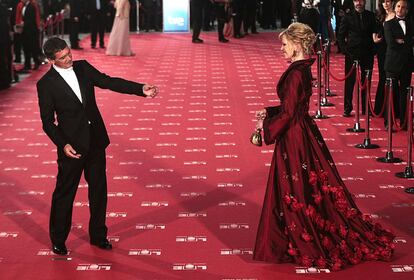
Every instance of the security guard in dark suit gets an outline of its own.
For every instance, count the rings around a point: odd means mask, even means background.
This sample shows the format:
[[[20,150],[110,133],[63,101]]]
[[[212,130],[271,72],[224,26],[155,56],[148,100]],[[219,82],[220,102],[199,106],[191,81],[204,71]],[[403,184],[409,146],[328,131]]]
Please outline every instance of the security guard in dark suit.
[[[374,51],[373,33],[375,32],[376,28],[375,16],[373,12],[365,10],[365,0],[353,0],[354,7],[355,8],[345,15],[341,22],[338,37],[338,39],[341,49],[345,55],[345,73],[347,74],[351,71],[354,60],[359,60],[361,71],[360,83],[364,83],[366,74],[365,75],[365,70],[372,70],[373,66],[375,50]],[[353,108],[353,95],[356,78],[356,70],[345,80],[344,101],[344,117],[349,117]],[[362,91],[362,113],[365,114],[365,105],[366,89]]]

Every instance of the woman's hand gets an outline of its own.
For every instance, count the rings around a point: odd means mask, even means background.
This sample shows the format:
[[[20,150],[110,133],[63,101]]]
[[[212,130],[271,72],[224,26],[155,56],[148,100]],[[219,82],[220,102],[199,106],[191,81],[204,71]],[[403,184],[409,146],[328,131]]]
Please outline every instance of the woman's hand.
[[[259,130],[263,129],[263,121],[266,117],[267,116],[267,112],[264,108],[263,110],[257,111],[255,115],[257,119],[256,128],[257,129],[261,129]]]
[[[267,112],[264,108],[263,110],[258,111],[257,110],[255,115],[258,120],[262,119],[262,120],[266,118],[267,114]]]

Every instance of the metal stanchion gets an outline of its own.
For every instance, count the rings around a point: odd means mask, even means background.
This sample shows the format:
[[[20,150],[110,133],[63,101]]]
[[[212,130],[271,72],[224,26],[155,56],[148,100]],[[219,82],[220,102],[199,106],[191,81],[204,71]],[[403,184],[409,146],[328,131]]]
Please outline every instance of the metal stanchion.
[[[403,161],[399,158],[395,158],[393,155],[392,146],[392,133],[393,121],[392,117],[393,89],[392,90],[393,84],[393,78],[387,78],[386,95],[388,98],[388,110],[387,114],[388,132],[388,142],[386,155],[385,157],[377,158],[377,161],[385,163],[394,163],[401,162]]]
[[[136,16],[137,24],[136,29],[137,29],[136,33],[140,33],[140,25],[139,27],[140,19],[140,12],[139,14],[140,7],[140,2],[137,0],[136,1],[136,8],[137,6]]]
[[[321,87],[322,65],[322,52],[320,49],[317,53],[317,60],[318,74],[317,78],[318,88],[318,107],[316,115],[313,117],[316,119],[323,119],[330,118],[327,116],[322,114],[321,105],[322,91]]]
[[[55,15],[54,22],[55,25],[56,23],[56,35],[59,36],[60,32],[60,25],[59,23],[60,13],[57,12]]]
[[[329,69],[327,68],[329,56],[330,43],[328,39],[326,39],[325,42],[324,46],[323,44],[324,50],[324,58],[325,62],[324,71],[324,86],[325,88],[323,96],[321,102],[321,106],[324,107],[329,107],[334,106],[334,104],[329,102],[327,98],[328,94],[327,95],[329,88]]]
[[[353,128],[350,128],[346,129],[346,131],[351,132],[355,132],[359,133],[360,132],[364,132],[365,130],[361,128],[360,121],[360,114],[359,116],[360,110],[360,90],[359,81],[358,83],[360,69],[359,66],[359,61],[355,59],[354,63],[356,67],[355,70],[356,71],[355,76],[355,82],[354,93],[355,91],[355,87],[357,88],[356,93],[357,91],[356,101],[355,118],[355,122]]]
[[[330,88],[329,72],[330,70],[330,57],[331,43],[328,38],[327,40],[326,38],[327,46],[328,46],[327,50],[325,54],[326,59],[325,64],[327,76],[327,79],[325,84],[325,88],[326,96],[330,97],[337,96],[337,95],[332,92]]]
[[[47,18],[47,27],[46,34],[49,39],[53,34],[53,16],[51,15],[50,14]]]
[[[60,24],[60,36],[63,40],[64,38],[64,10],[62,10],[60,14],[59,23],[57,24]]]
[[[408,117],[407,126],[408,129],[407,134],[407,146],[408,144],[407,151],[407,166],[406,166],[404,171],[396,173],[395,175],[400,178],[414,178],[414,175],[412,165],[412,148],[413,136],[412,138],[413,129],[412,125],[413,119],[412,120],[413,114],[413,87],[409,87],[407,88],[408,92],[408,97],[407,95],[408,102],[408,106],[407,111],[408,109],[407,119]]]
[[[10,73],[11,83],[17,83],[19,79],[17,73],[15,73],[14,63],[13,62],[15,54],[14,53],[14,33],[12,34],[13,38],[11,46],[10,55],[10,60],[9,64],[10,68]]]
[[[370,117],[369,102],[368,98],[371,94],[367,94],[365,106],[366,118],[365,136],[364,143],[355,145],[356,148],[367,149],[372,149],[379,148],[379,145],[373,144],[371,143],[370,134]],[[370,73],[371,70],[366,70],[367,91],[370,93],[370,83],[369,79]]]

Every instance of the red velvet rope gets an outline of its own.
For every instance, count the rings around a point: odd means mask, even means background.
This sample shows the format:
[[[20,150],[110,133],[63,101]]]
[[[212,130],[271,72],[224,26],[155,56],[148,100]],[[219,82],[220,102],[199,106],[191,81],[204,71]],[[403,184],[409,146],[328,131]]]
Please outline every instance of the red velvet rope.
[[[330,70],[330,68],[328,72],[330,77],[331,76],[334,80],[339,81],[345,81],[352,73],[355,69],[355,65],[354,63],[348,74],[346,74],[344,78],[339,78],[334,76],[334,75]]]
[[[382,117],[385,110],[386,104],[386,102],[383,102],[381,110],[379,114],[375,114],[374,109],[374,105],[372,104],[371,95],[371,89],[369,86],[369,89],[367,93],[367,96],[369,104],[370,111],[373,117],[378,118]],[[386,97],[387,92],[384,87],[384,100],[387,100]]]
[[[398,122],[397,121],[395,115],[394,105],[394,101],[392,97],[391,99],[392,107],[391,105],[392,111],[392,116],[393,122],[392,122],[396,128],[397,131],[403,130],[401,129],[406,126],[407,122],[407,108],[409,107],[406,107],[406,116],[402,124]],[[391,87],[390,92],[394,93],[393,92],[393,89]],[[391,96],[393,96],[392,93]]]

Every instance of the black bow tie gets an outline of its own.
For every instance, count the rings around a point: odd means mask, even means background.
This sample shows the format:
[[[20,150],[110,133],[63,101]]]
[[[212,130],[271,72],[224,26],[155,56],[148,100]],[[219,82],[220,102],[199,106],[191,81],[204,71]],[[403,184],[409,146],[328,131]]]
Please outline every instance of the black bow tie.
[[[398,21],[405,21],[405,18],[398,18]]]

